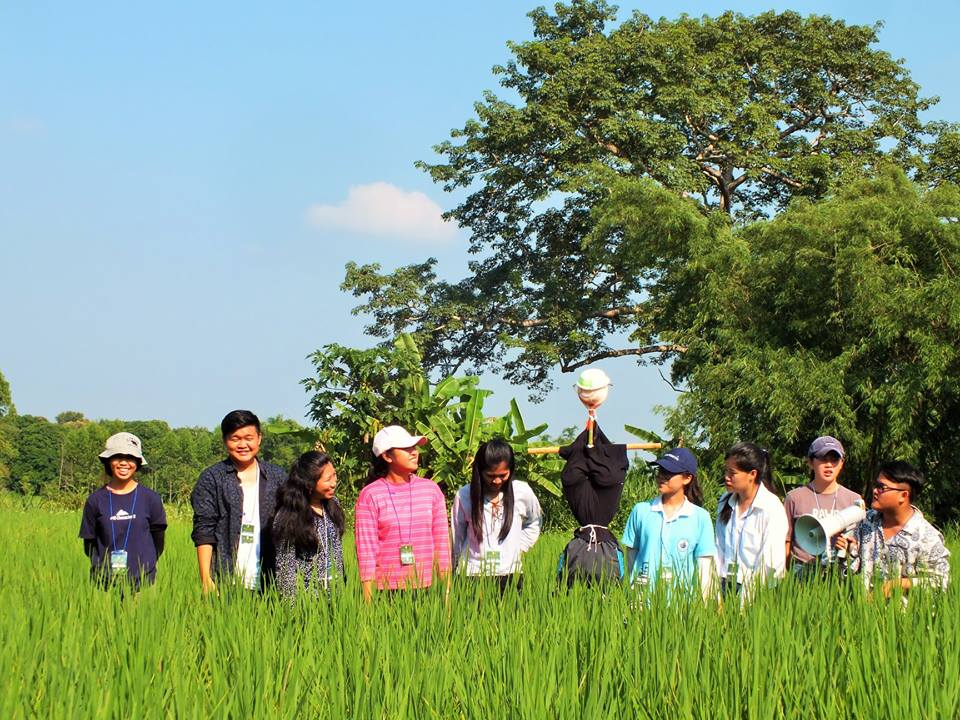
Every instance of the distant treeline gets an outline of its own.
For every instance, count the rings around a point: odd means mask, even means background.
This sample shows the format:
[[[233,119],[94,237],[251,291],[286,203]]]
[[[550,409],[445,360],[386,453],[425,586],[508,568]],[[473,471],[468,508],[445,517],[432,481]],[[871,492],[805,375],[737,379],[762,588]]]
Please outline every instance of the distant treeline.
[[[119,431],[132,432],[141,438],[147,463],[141,479],[161,495],[165,503],[186,503],[200,470],[225,457],[219,430],[196,427],[171,428],[165,421],[87,420],[80,412],[59,413],[54,423],[43,417],[28,415],[9,415],[3,419],[4,442],[0,443],[0,471],[5,489],[21,494],[46,497],[68,502],[74,497],[79,500],[104,482],[103,468],[98,458],[107,437]],[[305,449],[303,440],[289,435],[272,435],[265,429],[261,458],[287,468]],[[293,421],[272,417],[271,422],[281,421],[286,426],[297,425]]]
[[[80,508],[86,496],[106,481],[98,457],[108,436],[121,431],[132,432],[141,438],[148,465],[142,469],[139,480],[159,493],[165,504],[188,508],[191,492],[201,470],[226,457],[219,428],[186,427],[174,428],[161,420],[88,420],[81,412],[68,411],[58,415],[54,422],[40,416],[9,414],[0,418],[0,488],[20,496],[38,498],[61,507]],[[300,454],[313,448],[309,433],[290,432],[302,427],[295,421],[280,417],[273,417],[263,421],[263,441],[259,457],[287,469]],[[340,476],[337,494],[347,513],[351,517],[356,496],[366,479],[366,468],[345,462],[334,452]],[[545,528],[558,530],[572,528],[575,523],[563,499],[541,490],[538,494],[545,513]],[[621,514],[628,512],[634,502],[653,496],[656,490],[642,466],[634,466],[630,473]],[[440,483],[449,500],[459,485],[470,480],[466,476]],[[270,426],[285,428],[285,433],[271,433]],[[423,474],[434,478],[431,468],[424,467]],[[625,520],[618,515],[615,524]]]

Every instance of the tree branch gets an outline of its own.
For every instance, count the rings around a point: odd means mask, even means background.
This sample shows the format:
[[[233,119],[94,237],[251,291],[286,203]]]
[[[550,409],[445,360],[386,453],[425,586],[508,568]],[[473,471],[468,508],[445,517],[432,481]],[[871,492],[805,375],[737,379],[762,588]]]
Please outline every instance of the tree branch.
[[[519,320],[507,317],[502,317],[491,320],[473,316],[451,315],[450,319],[459,322],[474,322],[488,328],[498,323],[517,327],[528,328],[541,327],[550,323],[551,319],[529,319]],[[603,318],[612,319],[627,315],[636,315],[643,311],[643,305],[631,305],[629,306],[621,306],[583,316],[582,320],[586,320]],[[438,328],[445,327],[445,323],[436,327]]]
[[[648,354],[676,352],[674,353],[683,353],[687,350],[686,346],[673,343],[665,343],[645,346],[636,348],[628,348],[617,350],[606,350],[569,363],[565,362],[561,363],[561,371],[569,372],[599,360],[628,356],[640,356]]]
[[[769,167],[761,167],[760,171],[778,180],[795,189],[803,188],[803,184],[786,176]]]

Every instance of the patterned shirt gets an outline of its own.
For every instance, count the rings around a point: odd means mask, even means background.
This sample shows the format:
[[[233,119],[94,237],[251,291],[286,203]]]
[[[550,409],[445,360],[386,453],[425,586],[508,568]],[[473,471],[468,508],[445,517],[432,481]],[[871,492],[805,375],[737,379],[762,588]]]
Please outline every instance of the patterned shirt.
[[[334,578],[344,578],[344,573],[341,538],[334,523],[325,512],[324,516],[314,515],[314,526],[319,542],[318,548],[312,552],[301,552],[289,543],[283,543],[277,552],[277,571],[276,578],[279,591],[285,598],[293,598],[298,590],[307,589],[317,594],[320,588],[327,589]]]
[[[890,539],[884,539],[882,524],[882,513],[874,510],[868,511],[866,517],[855,529],[854,536],[857,546],[850,549],[847,571],[862,574],[866,585],[870,586],[873,575],[877,574],[883,580],[895,578],[910,578],[913,584],[945,589],[949,580],[949,552],[945,546],[942,534],[926,521],[920,511],[914,507],[914,513],[899,532]]]
[[[355,510],[355,532],[359,574],[361,582],[374,581],[379,588],[398,589],[408,587],[429,587],[433,580],[433,568],[444,574],[449,572],[451,565],[450,542],[444,496],[437,484],[425,478],[411,476],[410,482],[395,484],[381,478],[366,486],[359,495]],[[405,548],[412,549],[413,562],[408,565],[400,555]]]

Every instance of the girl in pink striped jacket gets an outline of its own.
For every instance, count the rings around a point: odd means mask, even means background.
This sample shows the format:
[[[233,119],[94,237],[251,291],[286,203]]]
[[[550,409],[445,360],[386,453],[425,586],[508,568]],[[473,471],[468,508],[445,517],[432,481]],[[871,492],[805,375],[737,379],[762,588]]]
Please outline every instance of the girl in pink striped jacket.
[[[410,435],[402,426],[387,426],[377,433],[373,441],[373,461],[368,483],[359,495],[355,510],[355,537],[360,580],[365,600],[371,600],[374,587],[391,590],[429,587],[433,582],[435,570],[442,578],[450,574],[450,549],[444,495],[433,481],[414,475],[419,466],[419,447],[426,443],[426,437]]]

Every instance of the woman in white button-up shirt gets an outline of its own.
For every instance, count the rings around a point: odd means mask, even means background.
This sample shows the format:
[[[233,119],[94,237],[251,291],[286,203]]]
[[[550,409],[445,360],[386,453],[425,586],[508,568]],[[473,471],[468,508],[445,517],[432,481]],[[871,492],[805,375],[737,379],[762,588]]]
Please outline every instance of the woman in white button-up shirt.
[[[718,571],[726,592],[749,590],[754,585],[783,577],[785,570],[785,544],[789,531],[787,517],[783,504],[771,489],[772,467],[768,452],[755,444],[743,442],[735,445],[726,453],[724,480],[727,492],[720,498],[716,528],[716,537],[718,553]]]
[[[509,584],[515,584],[519,589],[523,554],[530,550],[539,537],[542,521],[540,504],[527,483],[513,479],[514,465],[514,454],[510,445],[502,439],[494,439],[480,446],[474,459],[471,484],[460,488],[455,497],[451,513],[451,523],[453,534],[453,567],[469,576],[493,576],[498,578],[502,590]]]

